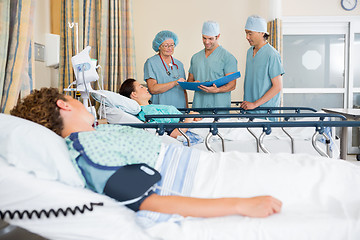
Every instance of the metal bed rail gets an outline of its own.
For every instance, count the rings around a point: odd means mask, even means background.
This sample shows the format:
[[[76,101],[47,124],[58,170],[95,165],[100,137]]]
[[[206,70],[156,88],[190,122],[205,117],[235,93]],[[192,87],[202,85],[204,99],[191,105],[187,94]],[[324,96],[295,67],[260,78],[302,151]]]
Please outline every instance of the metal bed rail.
[[[303,111],[317,112],[317,110],[309,107],[260,107],[250,110],[246,110],[240,107],[216,107],[214,108],[178,108],[179,111],[183,112],[188,113],[191,111],[201,112],[204,111],[211,112],[215,114],[221,111],[238,111],[241,113],[250,113],[258,111],[265,111],[268,113],[273,113],[273,111],[294,111],[295,113],[299,113]]]
[[[179,118],[181,122],[186,118],[212,118],[216,121],[222,118],[247,118],[251,120],[258,118],[269,118],[267,117],[276,118],[283,118],[284,120],[288,120],[291,118],[296,118],[300,117],[304,118],[315,117],[319,117],[320,120],[324,120],[326,117],[339,118],[346,121],[346,117],[340,114],[318,113],[272,113],[267,114],[253,113],[249,114],[239,113],[229,113],[227,114],[161,114],[149,115],[145,115],[145,121],[147,122],[152,119],[159,118]]]
[[[305,118],[314,117],[318,117],[321,122],[327,117],[332,118],[339,118],[343,120],[347,120],[344,116],[339,114],[319,113],[302,113],[298,112],[296,113],[275,113],[259,114],[255,113],[251,114],[242,113],[216,114],[179,114],[145,115],[146,122],[148,122],[152,119],[161,118],[179,118],[181,122],[186,118],[192,118],[196,117],[201,118],[213,118],[215,123],[216,122],[223,118],[248,118],[251,122],[256,118],[268,118],[268,117],[280,119],[284,119],[284,121],[288,121],[292,118],[296,118],[300,117]],[[259,138],[253,133],[251,129],[247,128],[250,133],[256,140],[257,152],[260,152],[260,147],[263,152],[269,152],[264,145],[263,142],[265,136],[261,135]],[[283,128],[281,128],[284,133],[290,138],[291,144],[291,152],[294,153],[295,152],[294,141],[293,137]],[[214,151],[211,147],[209,142],[213,134],[209,133],[205,139],[205,145],[209,151]],[[222,143],[222,148],[225,152],[225,145],[223,137],[219,133],[215,134],[221,139]],[[190,139],[183,131],[179,131],[184,137],[187,141],[189,147],[190,145]],[[314,147],[321,155],[325,155],[319,152],[318,148]],[[330,141],[327,136],[323,136],[328,140],[325,141]],[[313,145],[316,145],[316,142],[313,142]],[[329,149],[327,153],[330,153]]]

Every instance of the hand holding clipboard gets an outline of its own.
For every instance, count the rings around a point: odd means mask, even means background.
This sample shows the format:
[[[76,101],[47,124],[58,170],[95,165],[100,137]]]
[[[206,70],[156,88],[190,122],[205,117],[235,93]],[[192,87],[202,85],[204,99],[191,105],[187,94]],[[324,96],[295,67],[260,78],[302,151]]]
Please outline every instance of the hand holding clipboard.
[[[203,85],[209,87],[213,86],[214,83],[217,87],[220,87],[240,77],[241,76],[240,72],[236,72],[236,73],[231,74],[215,80],[207,82],[178,82],[179,84],[183,89],[196,91],[200,91],[202,90],[198,87],[201,85]]]

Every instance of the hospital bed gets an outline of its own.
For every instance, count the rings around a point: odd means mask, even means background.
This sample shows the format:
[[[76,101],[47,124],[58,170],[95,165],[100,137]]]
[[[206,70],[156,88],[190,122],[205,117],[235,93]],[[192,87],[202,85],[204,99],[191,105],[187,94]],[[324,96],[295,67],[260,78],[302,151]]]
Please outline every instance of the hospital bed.
[[[324,156],[338,157],[339,153],[337,145],[329,133],[329,129],[324,129],[320,131],[315,131],[313,129],[300,127],[296,128],[287,128],[284,126],[278,126],[281,130],[276,129],[273,131],[266,130],[264,127],[260,127],[252,129],[243,127],[237,124],[238,122],[267,121],[263,118],[271,118],[287,122],[291,120],[305,121],[318,121],[322,122],[326,119],[335,118],[345,120],[346,118],[340,114],[331,115],[324,113],[302,113],[299,111],[307,108],[286,108],[286,110],[296,111],[293,113],[283,113],[279,114],[271,112],[282,108],[264,108],[268,113],[263,114],[251,113],[242,109],[230,108],[226,110],[239,111],[239,113],[219,114],[216,108],[211,110],[214,114],[203,114],[197,115],[187,114],[175,115],[177,114],[165,115],[145,115],[147,121],[158,118],[174,118],[182,120],[186,118],[193,118],[194,116],[205,119],[204,121],[194,122],[191,126],[189,131],[197,134],[203,138],[205,144],[200,144],[193,146],[200,149],[206,149],[213,152],[217,149],[216,151],[229,151],[234,150],[263,152],[267,153],[272,152],[289,152],[293,153],[301,151],[315,153]],[[224,129],[211,129],[208,131],[200,129],[198,123],[203,122],[220,122],[228,122],[228,128]],[[187,145],[191,147],[190,139],[186,134],[180,131],[186,141]],[[220,141],[212,141],[214,136],[218,136]],[[322,137],[320,138],[325,144],[318,141],[319,137],[319,132]],[[176,128],[176,125],[167,126],[171,129]],[[269,150],[265,145],[270,146]]]
[[[225,153],[211,153],[194,150],[194,155],[199,155],[197,167],[194,173],[193,184],[190,195],[200,197],[237,196],[246,197],[271,194],[283,201],[282,213],[265,218],[252,218],[240,216],[217,217],[208,219],[172,216],[166,221],[155,222],[148,220],[140,213],[135,213],[111,199],[83,188],[83,183],[70,163],[68,153],[63,139],[44,127],[31,122],[0,113],[0,145],[3,149],[0,153],[0,211],[5,212],[42,210],[46,211],[80,207],[84,213],[77,211],[74,215],[70,213],[37,217],[3,216],[4,220],[14,226],[18,226],[49,239],[103,239],[164,239],[168,240],[187,239],[235,239],[293,239],[320,239],[335,240],[342,239],[355,240],[360,238],[360,191],[360,180],[359,167],[348,162],[303,154],[289,154],[285,153],[273,154],[229,152]],[[322,123],[313,127],[321,128],[331,126],[360,126],[360,122],[335,121]],[[244,126],[251,124],[255,127],[275,128],[281,123],[237,123]],[[201,123],[200,126],[221,128],[229,127],[229,123]],[[182,161],[172,163],[174,168],[179,168]],[[178,127],[189,127],[184,122]],[[301,123],[289,122],[289,126]]]
[[[347,120],[344,116],[337,114],[315,113],[299,113],[291,114],[288,113],[284,114],[201,114],[195,116],[202,118],[211,119],[213,120],[207,122],[179,123],[174,123],[162,124],[158,123],[136,124],[125,124],[133,127],[146,128],[155,128],[157,133],[163,135],[166,129],[175,129],[188,128],[193,132],[197,132],[193,129],[208,129],[208,133],[205,139],[205,146],[210,151],[215,152],[211,146],[210,139],[213,136],[218,136],[221,140],[222,151],[226,150],[224,137],[220,133],[222,129],[227,129],[232,135],[234,131],[240,134],[238,143],[242,144],[244,138],[247,140],[246,138],[250,133],[258,146],[257,153],[261,148],[262,152],[268,153],[270,152],[266,147],[264,143],[265,136],[270,135],[273,127],[278,137],[283,132],[288,138],[288,140],[291,144],[291,153],[294,153],[295,146],[295,140],[288,131],[292,128],[296,128],[296,130],[306,128],[312,128],[313,134],[311,138],[311,143],[315,150],[322,156],[329,157],[331,154],[330,147],[332,143],[332,139],[325,131],[329,128],[324,126],[324,119],[337,118],[341,120]],[[195,117],[191,114],[183,114],[179,115],[175,114],[169,115],[145,115],[145,119],[147,120],[159,118],[177,118],[181,120]],[[326,152],[320,147],[317,140],[319,135],[324,137],[326,145]],[[261,119],[262,118],[271,117],[280,120],[285,119],[285,121],[279,121],[275,122],[267,121]],[[248,119],[247,121],[237,122],[239,121],[229,120],[229,118],[239,118]],[[292,118],[302,118],[304,121],[291,122],[288,120]],[[180,131],[187,140],[187,145],[190,146],[190,140],[183,131]],[[332,123],[328,123],[329,126],[336,126],[342,122],[334,122]],[[219,120],[225,118],[229,121],[223,122],[219,122]],[[276,132],[276,128],[281,128],[281,131]],[[238,131],[242,129],[247,129],[247,131]],[[260,130],[255,133],[254,129]],[[319,119],[314,121],[310,121],[313,119]],[[254,122],[255,118],[259,121]],[[237,150],[239,150],[237,145]]]
[[[225,150],[230,151],[234,150],[246,152],[272,152],[307,153],[315,155],[319,155],[319,150],[316,150],[313,146],[312,138],[314,134],[313,130],[309,128],[294,129],[290,130],[286,133],[285,131],[276,129],[271,135],[267,135],[264,139],[264,148],[259,144],[262,131],[261,129],[255,129],[251,132],[245,129],[238,129],[235,131],[230,131],[233,129],[223,129],[219,132],[224,138],[225,143],[217,138],[210,135],[208,130],[202,129],[190,129],[199,136],[196,141],[192,141],[191,147],[207,151],[210,147],[214,151],[222,151],[225,145]],[[101,104],[99,111],[100,118],[106,118],[110,124],[137,123],[142,122],[134,116],[140,111],[140,106],[133,100],[116,93],[108,91],[97,91],[97,93],[92,93],[92,97]],[[279,107],[261,108],[255,109],[265,111],[266,114],[272,114],[278,112],[291,114],[304,114],[317,112],[315,109],[306,107]],[[211,109],[195,108],[181,109],[185,114],[191,111],[209,110],[218,116],[218,111],[229,111],[229,113],[236,113],[245,115],[252,114],[252,110],[246,110],[236,107],[230,108],[215,108]],[[339,158],[339,140],[331,141],[331,150],[330,155],[335,158]],[[322,139],[316,143],[319,147],[321,152],[328,152],[327,145],[323,143],[326,139]],[[243,119],[226,118],[224,115],[219,121],[234,121],[241,122],[248,121],[249,118]],[[189,140],[185,137],[178,137],[179,141],[187,146]],[[206,139],[212,142],[206,146]],[[203,122],[212,121],[214,120],[209,118]],[[296,119],[300,120],[301,115],[297,115]],[[292,131],[291,137],[287,134]],[[195,145],[196,142],[200,143]],[[258,121],[256,118],[254,121]]]

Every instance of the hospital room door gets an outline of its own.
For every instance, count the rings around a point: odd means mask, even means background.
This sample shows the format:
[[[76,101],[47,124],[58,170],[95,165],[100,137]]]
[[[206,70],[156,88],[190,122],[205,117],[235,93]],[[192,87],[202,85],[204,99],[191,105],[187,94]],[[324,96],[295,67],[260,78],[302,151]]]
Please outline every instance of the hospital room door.
[[[360,107],[360,17],[290,17],[283,19],[283,59],[285,71],[283,83],[283,106],[308,106],[320,110],[323,108],[355,108]],[[351,145],[348,150],[349,153],[359,153],[359,129],[354,127],[349,135]]]

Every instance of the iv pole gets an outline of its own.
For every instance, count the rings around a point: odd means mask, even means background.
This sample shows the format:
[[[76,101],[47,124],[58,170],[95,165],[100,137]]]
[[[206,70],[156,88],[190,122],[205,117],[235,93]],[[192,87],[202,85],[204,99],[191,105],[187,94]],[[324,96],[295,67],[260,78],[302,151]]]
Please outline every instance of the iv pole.
[[[85,88],[84,90],[86,91],[80,91],[81,97],[83,100],[83,104],[88,110],[90,112],[95,116],[95,119],[97,119],[96,114],[90,101],[89,95],[89,91],[91,87],[89,83],[89,89],[85,80],[85,65],[82,65],[81,67],[82,77],[83,83]],[[75,37],[76,45],[75,43],[76,51],[76,56],[79,52],[79,40],[78,23],[76,22],[68,22],[68,27],[71,29],[75,27]],[[76,93],[79,92],[78,89],[78,84],[76,84],[76,88],[75,91]],[[73,83],[70,85],[71,86]],[[90,107],[89,105],[90,102]]]

